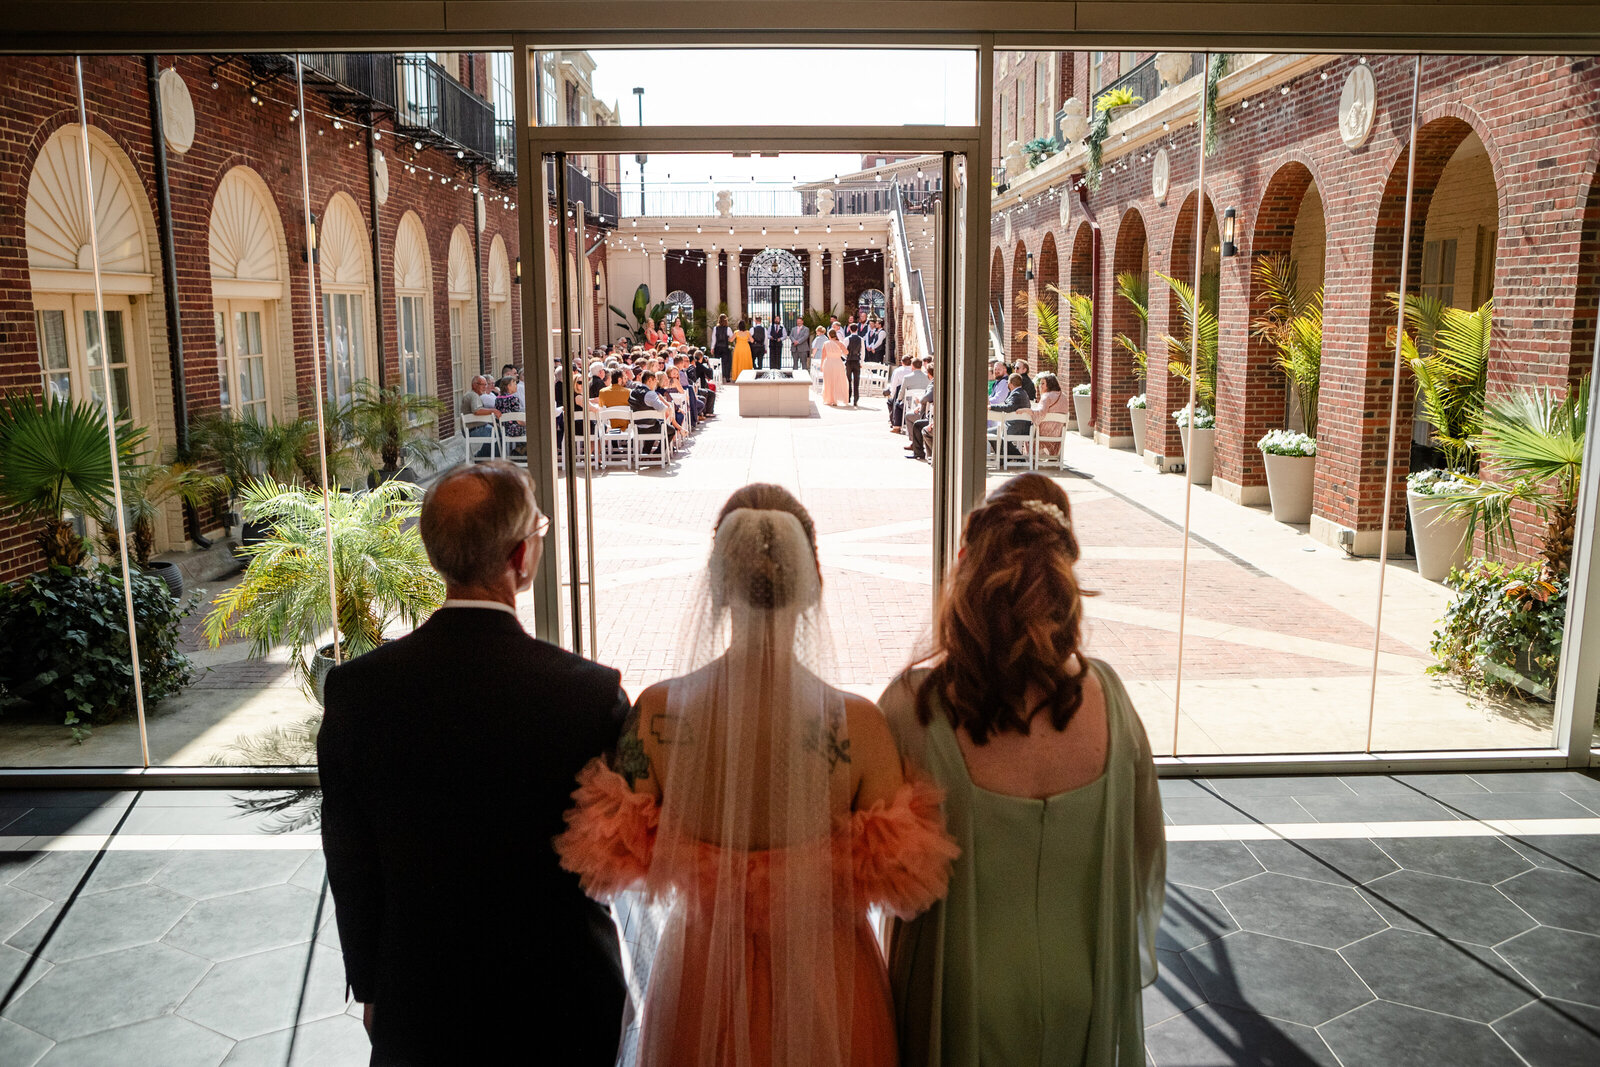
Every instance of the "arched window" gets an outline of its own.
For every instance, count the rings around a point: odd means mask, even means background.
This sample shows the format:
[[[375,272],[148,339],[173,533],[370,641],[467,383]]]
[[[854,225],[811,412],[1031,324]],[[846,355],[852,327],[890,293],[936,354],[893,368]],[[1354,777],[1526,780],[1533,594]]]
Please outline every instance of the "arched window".
[[[144,408],[138,376],[133,373],[139,352],[148,352],[147,331],[133,313],[133,297],[152,294],[154,288],[146,236],[151,225],[148,207],[131,163],[107,135],[91,127],[89,148],[105,317],[105,335],[102,339],[94,294],[93,258],[82,152],[82,128],[76,124],[60,127],[45,144],[30,174],[25,209],[25,233],[43,387],[55,397],[104,400],[103,360],[109,363],[115,411],[119,417],[139,418]]]
[[[396,230],[393,255],[401,381],[402,391],[414,395],[430,395],[436,392],[432,367],[431,271],[425,231],[416,212],[406,211]]]
[[[361,216],[351,195],[340,191],[330,200],[318,227],[316,251],[322,295],[322,331],[327,395],[336,406],[349,402],[356,382],[370,377],[366,342],[371,285],[370,250]]]
[[[225,175],[214,196],[208,230],[209,255],[218,364],[220,408],[239,417],[266,422],[277,405],[274,395],[279,300],[283,299],[286,273],[284,236],[277,211],[263,178],[246,166],[236,166]]]
[[[666,301],[667,307],[666,323],[670,323],[682,317],[687,328],[688,323],[692,321],[695,305],[693,297],[687,292],[680,290],[675,290],[667,295]]]
[[[496,373],[508,362],[512,362],[511,272],[505,242],[498,233],[490,242],[488,286],[491,370]]]
[[[784,249],[769,248],[754,256],[747,270],[747,289],[746,314],[752,317],[760,314],[770,322],[783,321],[789,324],[804,308],[804,272],[796,256]]]
[[[471,377],[478,373],[478,334],[476,310],[476,285],[471,238],[465,225],[457,225],[452,233],[447,260],[447,289],[450,351],[453,389],[456,395],[464,394]]]
[[[868,289],[861,292],[858,298],[858,311],[864,311],[868,313],[869,317],[873,316],[884,319],[886,311],[886,300],[885,295],[880,289]]]

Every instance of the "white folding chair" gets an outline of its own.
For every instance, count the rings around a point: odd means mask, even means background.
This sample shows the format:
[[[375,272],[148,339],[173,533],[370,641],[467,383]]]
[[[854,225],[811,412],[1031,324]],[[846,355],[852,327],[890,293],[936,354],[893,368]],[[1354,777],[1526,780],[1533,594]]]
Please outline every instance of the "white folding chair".
[[[619,446],[622,450],[622,459],[630,469],[635,465],[635,443],[631,410],[625,406],[612,406],[601,410],[601,468],[608,467]],[[624,423],[619,428],[615,422]]]
[[[1035,431],[1034,437],[1036,460],[1036,467],[1045,467],[1053,465],[1059,469],[1064,469],[1064,450],[1059,443],[1065,436],[1071,417],[1064,412],[1052,412],[1035,416]],[[1041,427],[1050,424],[1060,425],[1061,433],[1054,437],[1045,435],[1039,432]],[[1057,446],[1053,455],[1039,447],[1045,442],[1057,442]]]
[[[463,445],[463,462],[477,463],[504,457],[504,446],[500,435],[497,418],[493,415],[481,415],[458,414],[458,436]],[[488,426],[489,433],[474,436],[470,431],[479,426]]]
[[[987,414],[988,465],[994,469],[1005,469],[1000,461],[1002,456],[1002,448],[1004,441],[1004,421],[1011,413],[997,410],[991,407]]]
[[[997,469],[1007,470],[1016,465],[1033,466],[1033,440],[1036,429],[1033,423],[1033,412],[1027,408],[1012,412],[1004,412],[991,408],[989,414],[995,420],[990,431],[990,439],[996,443],[995,453]],[[1028,422],[1027,430],[1013,429],[1011,423]],[[1020,454],[1011,455],[1014,447]]]
[[[527,440],[526,429],[526,412],[502,412],[499,416],[499,431],[504,458],[519,465],[527,466],[526,444]],[[520,427],[522,432],[520,434],[507,431],[514,426]],[[520,455],[514,451],[514,445],[524,445]]]
[[[664,468],[671,463],[669,437],[662,413],[652,410],[631,412],[636,467],[642,468],[648,464]],[[647,453],[645,446],[651,442],[656,442],[658,447],[654,453]],[[654,422],[654,428],[641,424]]]
[[[683,393],[670,394],[674,406],[677,411],[681,425],[686,428],[684,433],[679,434],[675,443],[675,451],[681,451],[685,446],[691,421],[690,415],[691,407],[687,394]]]

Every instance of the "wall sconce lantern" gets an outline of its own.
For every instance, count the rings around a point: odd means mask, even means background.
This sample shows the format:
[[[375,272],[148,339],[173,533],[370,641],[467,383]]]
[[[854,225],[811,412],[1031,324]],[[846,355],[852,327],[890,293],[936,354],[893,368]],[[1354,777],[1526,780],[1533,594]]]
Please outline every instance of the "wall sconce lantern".
[[[303,261],[314,265],[317,261],[317,217],[314,213],[309,216],[310,220],[307,233],[307,243],[303,255]]]
[[[1221,237],[1222,241],[1221,257],[1234,257],[1238,252],[1238,248],[1235,242],[1236,230],[1236,211],[1232,207],[1225,209],[1223,216]]]
[[[522,280],[521,259],[518,255],[515,260],[514,269],[514,283],[521,286]]]
[[[601,291],[601,285],[602,281],[601,274],[598,269],[593,272],[593,287],[595,292],[598,293]]]
[[[1035,277],[1035,258],[1033,253],[1029,252],[1026,256],[1025,263],[1025,277],[1027,281],[1032,281]]]

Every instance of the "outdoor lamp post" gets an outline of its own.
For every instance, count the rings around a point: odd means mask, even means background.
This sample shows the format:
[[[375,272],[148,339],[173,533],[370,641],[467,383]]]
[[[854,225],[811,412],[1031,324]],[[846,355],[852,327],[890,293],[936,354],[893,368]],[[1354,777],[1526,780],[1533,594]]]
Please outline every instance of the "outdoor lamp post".
[[[1221,257],[1232,257],[1238,254],[1238,248],[1235,242],[1236,228],[1236,210],[1230,207],[1224,210],[1223,217],[1221,238],[1222,242]]]
[[[645,184],[644,169],[648,156],[642,153],[635,156],[640,169],[640,216],[646,215],[645,200]],[[633,92],[637,99],[638,104],[639,126],[643,126],[642,102],[645,87],[634,87]]]
[[[514,269],[514,283],[520,286],[522,281],[521,260],[520,255],[515,258]]]
[[[1025,263],[1025,280],[1032,281],[1035,277],[1035,258],[1033,253],[1029,252],[1026,256]]]

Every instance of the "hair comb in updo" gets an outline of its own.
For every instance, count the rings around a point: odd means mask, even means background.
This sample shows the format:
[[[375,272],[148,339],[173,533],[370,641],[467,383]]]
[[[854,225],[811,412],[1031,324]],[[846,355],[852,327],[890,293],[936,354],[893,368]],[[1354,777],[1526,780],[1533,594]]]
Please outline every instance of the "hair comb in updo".
[[[1021,506],[1052,519],[1064,529],[1069,531],[1072,529],[1071,524],[1064,512],[1055,504],[1035,499],[1021,500]]]

